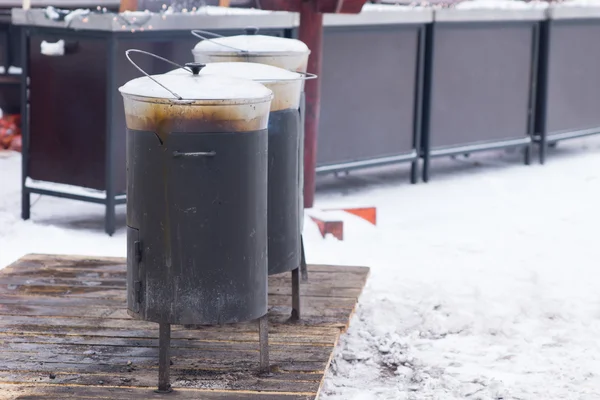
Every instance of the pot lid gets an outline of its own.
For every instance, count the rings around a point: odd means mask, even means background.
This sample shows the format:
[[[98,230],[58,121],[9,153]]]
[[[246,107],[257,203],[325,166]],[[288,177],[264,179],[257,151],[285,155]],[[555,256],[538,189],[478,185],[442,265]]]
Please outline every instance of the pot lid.
[[[208,38],[198,43],[194,48],[194,52],[208,52],[231,53],[237,53],[244,52],[257,54],[290,53],[310,53],[308,46],[300,40],[294,39],[262,35],[249,34],[247,35],[241,35],[225,37],[212,38]]]
[[[202,75],[207,74],[232,77],[245,79],[262,82],[287,81],[299,80],[305,77],[301,74],[265,64],[246,62],[225,62],[221,63],[207,63],[200,73]],[[175,74],[184,74],[191,75],[190,71],[186,69],[180,68],[167,73],[168,75]]]
[[[170,101],[191,101],[204,103],[231,104],[244,104],[262,101],[272,98],[272,91],[259,83],[251,80],[222,75],[198,74],[205,65],[201,64],[190,63],[185,65],[194,71],[194,74],[188,71],[184,74],[167,74],[147,76],[133,79],[118,89],[124,95],[138,96],[155,99],[162,99]]]

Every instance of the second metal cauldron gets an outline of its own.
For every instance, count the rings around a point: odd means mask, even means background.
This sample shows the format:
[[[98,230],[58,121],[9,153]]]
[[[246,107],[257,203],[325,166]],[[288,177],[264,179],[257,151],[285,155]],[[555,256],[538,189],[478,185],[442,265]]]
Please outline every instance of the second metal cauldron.
[[[301,188],[297,181],[301,164],[299,154],[301,132],[299,108],[301,95],[306,75],[263,64],[252,63],[225,62],[208,64],[202,70],[200,74],[227,76],[248,79],[262,83],[275,94],[271,104],[268,129],[269,144],[268,181],[268,267],[269,275],[292,271],[300,266],[301,258],[301,221],[303,217],[302,206]],[[167,74],[191,74],[187,69],[177,69]]]

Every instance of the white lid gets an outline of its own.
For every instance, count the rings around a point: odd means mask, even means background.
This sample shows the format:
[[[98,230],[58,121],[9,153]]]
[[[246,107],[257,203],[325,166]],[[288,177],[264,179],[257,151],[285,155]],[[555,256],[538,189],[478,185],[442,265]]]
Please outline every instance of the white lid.
[[[246,62],[225,62],[221,63],[209,63],[201,70],[200,74],[206,74],[221,75],[263,82],[298,80],[304,77],[301,74],[265,64]],[[186,74],[191,75],[190,70],[180,68],[169,72],[166,75],[177,74]]]
[[[308,53],[310,52],[306,44],[301,41],[296,39],[284,38],[262,35],[238,35],[228,37],[212,38],[201,41],[194,48],[193,52],[205,52],[236,53],[245,52],[257,54],[290,53]]]
[[[151,78],[146,76],[134,79],[128,82],[118,89],[123,94],[158,99],[178,100],[171,91],[175,93],[185,100],[190,100],[210,103],[214,101],[220,104],[240,104],[251,103],[263,100],[267,100],[272,97],[272,92],[260,83],[249,80],[219,75],[201,74],[197,75],[187,72],[187,74],[173,74],[153,75]],[[165,89],[151,79],[153,78],[170,90]]]

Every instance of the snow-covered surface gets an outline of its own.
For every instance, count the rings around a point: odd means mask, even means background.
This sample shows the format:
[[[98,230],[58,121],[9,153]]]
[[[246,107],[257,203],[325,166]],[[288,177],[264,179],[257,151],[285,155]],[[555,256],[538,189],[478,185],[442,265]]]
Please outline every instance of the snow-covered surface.
[[[521,9],[525,10],[530,9],[544,9],[548,7],[548,2],[535,1],[527,2],[515,0],[467,0],[459,3],[454,6],[455,9],[504,9],[518,10]]]
[[[199,74],[205,74],[224,75],[244,79],[248,79],[258,81],[289,81],[302,80],[304,76],[298,73],[269,65],[249,62],[223,62],[221,63],[210,63],[203,67]],[[180,68],[167,72],[167,74],[190,75],[189,69]]]
[[[64,193],[70,195],[81,196],[85,196],[97,199],[106,199],[106,192],[98,190],[80,187],[76,186],[36,180],[34,180],[28,177],[26,180],[25,184],[28,188],[44,190],[53,191]],[[118,199],[125,198],[124,194],[116,197]]]
[[[405,4],[383,4],[369,3],[365,3],[362,8],[361,12],[408,12],[425,8],[425,7],[416,6]]]
[[[189,74],[163,74],[150,77],[144,76],[131,80],[118,89],[124,95],[141,96],[154,99],[173,99],[173,91],[184,99],[189,100],[216,100],[221,104],[237,104],[241,102],[248,103],[268,100],[272,95],[271,91],[259,83],[243,79],[220,75],[195,75]]]
[[[196,13],[200,14],[213,15],[259,15],[272,14],[273,11],[257,9],[249,8],[217,7],[219,6],[205,6],[197,9]]]
[[[562,1],[553,3],[552,6],[555,7],[600,7],[600,0],[565,0],[567,1]]]
[[[330,400],[410,399],[547,400],[565,399],[592,400],[600,399],[600,280],[598,235],[600,223],[600,138],[561,143],[545,166],[522,166],[520,154],[482,154],[466,160],[436,160],[431,183],[409,186],[407,168],[384,169],[377,176],[371,172],[357,172],[343,178],[326,177],[320,181],[317,205],[320,210],[345,206],[377,206],[379,224],[375,227],[353,216],[345,215],[345,240],[322,239],[315,224],[306,218],[304,233],[308,262],[371,266],[371,275],[347,333],[342,337],[320,398]],[[32,221],[20,221],[19,190],[20,157],[0,152],[0,266],[30,252],[125,256],[124,207],[118,208],[117,221],[120,228],[111,239],[102,232],[104,207],[61,199],[33,196]]]
[[[566,20],[573,19],[596,19],[600,18],[600,1],[596,0],[573,0],[561,2],[553,3],[549,9],[548,15],[550,19],[562,19]]]
[[[42,41],[40,45],[41,54],[48,56],[63,56],[65,53],[65,42],[61,39],[56,42],[52,42]]]
[[[452,7],[448,8],[441,8],[437,6],[434,13],[434,20],[437,22],[483,22],[524,21],[538,21],[546,19],[547,9],[547,5],[536,3],[533,5],[524,5],[517,1],[491,0],[473,0],[459,3]]]
[[[17,75],[22,73],[22,68],[13,66],[10,66],[8,69],[8,73]],[[4,74],[5,72],[6,71],[4,66],[0,66],[0,74]]]
[[[397,24],[408,23],[427,23],[432,21],[433,17],[433,9],[429,7],[414,6],[410,5],[379,4],[365,3],[360,14],[333,14],[329,13],[324,15],[324,24],[327,26],[346,26],[369,25]]]
[[[244,51],[252,53],[277,53],[284,52],[297,53],[308,53],[309,50],[306,44],[297,39],[285,38],[256,34],[258,35],[238,35],[225,37],[211,38],[199,42],[193,49],[193,53],[210,52],[208,53],[223,52],[227,53]]]

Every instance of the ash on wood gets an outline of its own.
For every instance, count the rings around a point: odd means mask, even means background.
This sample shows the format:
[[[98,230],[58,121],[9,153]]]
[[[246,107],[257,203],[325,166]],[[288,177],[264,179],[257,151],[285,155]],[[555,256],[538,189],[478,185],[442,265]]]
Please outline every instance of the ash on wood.
[[[259,354],[257,325],[250,323],[189,328],[174,325],[171,336],[171,380],[175,391],[171,395],[154,394],[158,364],[158,327],[155,323],[133,320],[126,313],[126,260],[118,258],[93,258],[70,256],[29,255],[0,271],[0,399],[63,399],[67,398],[104,399],[140,399],[174,397],[185,399],[295,400],[313,399],[317,397],[339,335],[346,329],[369,272],[369,268],[313,265],[309,266],[309,281],[302,284],[303,320],[296,322],[289,322],[292,302],[290,274],[269,276],[269,332],[271,367],[272,373],[268,376],[260,375],[258,367]]]

